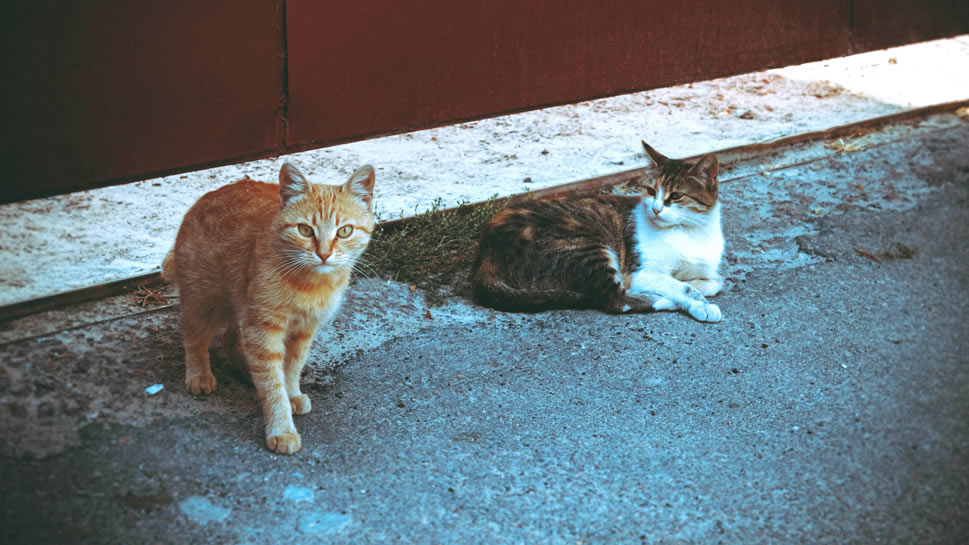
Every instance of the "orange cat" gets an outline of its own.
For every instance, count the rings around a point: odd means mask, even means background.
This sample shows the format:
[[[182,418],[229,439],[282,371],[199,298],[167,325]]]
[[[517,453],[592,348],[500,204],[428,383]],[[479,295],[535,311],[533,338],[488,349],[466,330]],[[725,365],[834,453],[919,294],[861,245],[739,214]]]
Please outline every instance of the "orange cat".
[[[310,412],[310,399],[300,391],[299,380],[316,327],[329,321],[340,307],[353,267],[369,242],[374,225],[372,198],[375,175],[370,165],[358,169],[342,187],[311,184],[293,165],[286,163],[281,168],[278,185],[245,179],[203,195],[185,215],[174,246],[163,262],[163,278],[178,284],[186,358],[186,387],[194,395],[211,393],[217,385],[210,367],[208,348],[212,336],[218,329],[227,328],[222,341],[231,359],[242,364],[251,377],[263,409],[268,448],[274,452],[290,454],[302,448],[292,415]]]

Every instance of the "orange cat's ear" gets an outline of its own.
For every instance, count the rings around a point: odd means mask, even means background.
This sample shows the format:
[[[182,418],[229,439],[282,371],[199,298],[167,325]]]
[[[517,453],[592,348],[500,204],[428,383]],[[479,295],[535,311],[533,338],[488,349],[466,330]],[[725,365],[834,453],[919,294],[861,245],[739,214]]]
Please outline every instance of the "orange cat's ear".
[[[719,167],[718,159],[713,155],[708,154],[704,156],[690,168],[690,174],[698,174],[705,179],[708,185],[712,184],[716,184]]]
[[[669,159],[657,151],[644,141],[641,142],[647,154],[651,159],[657,166],[662,167],[669,163],[671,159]]]
[[[287,204],[309,192],[311,186],[309,182],[305,177],[292,163],[287,162],[282,165],[279,175],[281,206],[286,206]]]
[[[372,166],[368,165],[364,165],[355,171],[348,181],[344,185],[342,190],[349,192],[363,202],[369,209],[372,205],[372,199],[375,180],[375,172]]]

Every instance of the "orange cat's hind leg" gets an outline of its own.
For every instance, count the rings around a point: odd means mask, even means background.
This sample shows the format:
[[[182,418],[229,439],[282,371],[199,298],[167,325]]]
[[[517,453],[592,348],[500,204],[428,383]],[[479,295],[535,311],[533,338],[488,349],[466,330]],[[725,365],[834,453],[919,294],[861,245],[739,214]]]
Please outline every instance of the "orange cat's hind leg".
[[[186,334],[184,343],[186,355],[186,373],[185,384],[189,392],[195,395],[212,393],[216,388],[216,380],[211,370],[208,348],[211,337],[211,330],[206,334]]]
[[[206,394],[212,393],[216,388],[216,380],[212,372],[211,367],[208,348],[215,329],[217,325],[212,318],[183,302],[182,311],[182,324],[186,362],[186,373],[185,382],[187,390],[193,395]]]
[[[249,382],[253,382],[250,374],[241,342],[238,327],[235,323],[230,323],[227,327],[222,339],[222,345],[228,361],[232,367],[244,376]]]

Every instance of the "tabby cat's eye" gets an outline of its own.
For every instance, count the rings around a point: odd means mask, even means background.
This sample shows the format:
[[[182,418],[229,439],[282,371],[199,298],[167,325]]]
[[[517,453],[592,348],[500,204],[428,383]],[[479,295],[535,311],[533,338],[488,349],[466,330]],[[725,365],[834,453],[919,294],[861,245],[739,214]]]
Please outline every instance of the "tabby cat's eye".
[[[654,188],[650,187],[649,186],[646,190],[647,194],[650,196],[655,196],[656,192]]]
[[[314,232],[312,228],[308,224],[302,223],[297,226],[298,231],[301,235],[305,237],[309,237],[313,236]]]
[[[346,238],[350,236],[353,231],[353,227],[350,225],[343,225],[337,232],[337,236],[340,238]]]
[[[678,200],[683,197],[683,194],[678,192],[674,192],[669,195],[669,200],[674,201]]]

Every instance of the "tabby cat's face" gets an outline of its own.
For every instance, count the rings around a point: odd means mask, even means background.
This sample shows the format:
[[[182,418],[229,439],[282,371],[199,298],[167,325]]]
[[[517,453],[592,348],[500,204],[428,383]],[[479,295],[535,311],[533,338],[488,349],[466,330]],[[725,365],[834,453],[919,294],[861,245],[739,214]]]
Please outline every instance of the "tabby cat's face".
[[[280,172],[281,210],[279,226],[283,252],[287,263],[295,270],[320,274],[327,274],[339,269],[350,269],[368,245],[374,225],[374,218],[371,208],[374,173],[369,165],[360,169],[342,186],[329,186],[308,183],[303,175],[291,165],[287,163]]]
[[[642,205],[648,219],[659,227],[677,226],[702,225],[718,201],[718,162],[715,156],[708,154],[695,163],[667,158],[643,142],[644,148],[660,169],[660,174],[644,188]]]

